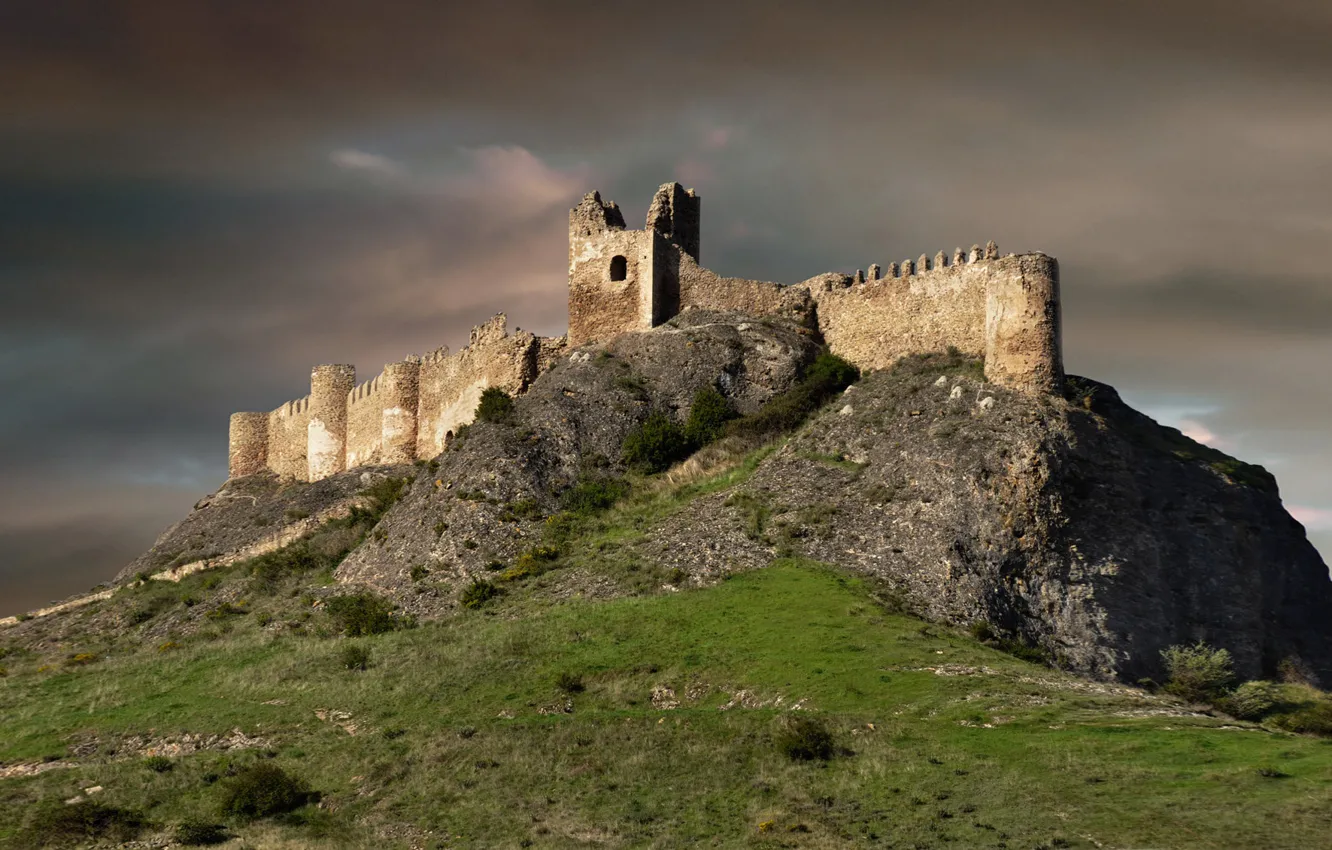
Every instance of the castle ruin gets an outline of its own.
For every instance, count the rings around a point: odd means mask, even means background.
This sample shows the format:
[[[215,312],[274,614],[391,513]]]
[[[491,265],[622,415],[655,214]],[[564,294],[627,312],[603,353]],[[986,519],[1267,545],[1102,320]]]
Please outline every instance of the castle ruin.
[[[797,317],[822,334],[831,351],[865,369],[885,369],[906,354],[953,348],[984,359],[986,379],[1028,394],[1059,391],[1063,378],[1058,263],[1043,253],[1000,256],[994,243],[869,268],[868,275],[824,274],[795,285],[722,277],[700,265],[700,197],[674,182],[659,188],[651,203],[644,230],[628,230],[618,206],[592,191],[569,214],[568,335],[551,339],[520,331],[509,334],[503,314],[473,329],[468,345],[452,355],[446,349],[387,365],[377,377],[357,386],[352,365],[319,365],[312,370],[310,394],[268,412],[233,413],[230,425],[229,474],[232,478],[270,471],[290,480],[315,481],[358,466],[409,462],[438,456],[459,427],[471,421],[483,389],[497,386],[516,396],[570,348],[605,341],[621,333],[651,329],[690,308]]]

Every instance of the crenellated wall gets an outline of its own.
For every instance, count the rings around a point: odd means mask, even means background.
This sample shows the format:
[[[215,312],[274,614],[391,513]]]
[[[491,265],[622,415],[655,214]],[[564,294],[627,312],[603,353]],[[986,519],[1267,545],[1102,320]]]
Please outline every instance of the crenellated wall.
[[[282,477],[308,481],[307,448],[310,398],[307,396],[284,404],[268,414],[268,468]]]
[[[310,396],[283,405],[269,413],[236,413],[230,423],[229,473],[232,478],[269,470],[285,478],[312,482],[360,465],[408,463],[437,455],[459,427],[472,421],[482,390],[493,385],[513,394],[520,393],[567,349],[566,337],[545,338],[519,330],[509,334],[503,313],[472,330],[467,347],[452,355],[445,348],[428,355],[386,365],[379,375],[356,386],[354,366],[325,364],[312,369]]]
[[[459,427],[471,422],[483,390],[495,386],[517,395],[571,347],[661,325],[685,309],[707,309],[792,318],[821,333],[832,351],[866,369],[887,368],[905,354],[954,348],[984,359],[987,379],[1030,393],[1058,391],[1063,379],[1058,262],[1041,253],[1000,257],[995,243],[878,266],[851,275],[828,273],[791,286],[717,275],[699,264],[701,199],[676,183],[667,183],[654,194],[643,230],[627,230],[620,208],[593,191],[585,196],[569,215],[568,335],[546,339],[517,329],[510,335],[503,313],[472,330],[467,346],[452,355],[445,349],[385,366],[383,373],[358,386],[351,365],[323,365],[313,369],[310,395],[267,413],[237,413],[230,421],[229,471],[233,477],[267,469],[289,479],[316,480],[356,466],[432,458],[444,449]]]
[[[563,349],[564,337],[548,340],[518,329],[513,335],[507,332],[507,317],[501,314],[472,330],[467,347],[451,355],[443,349],[425,358],[420,368],[419,417],[416,450],[416,457],[432,457],[442,451],[460,426],[471,422],[483,391],[489,387],[499,387],[512,394],[522,393],[539,372],[539,363],[551,361],[550,352],[542,357],[542,348]]]

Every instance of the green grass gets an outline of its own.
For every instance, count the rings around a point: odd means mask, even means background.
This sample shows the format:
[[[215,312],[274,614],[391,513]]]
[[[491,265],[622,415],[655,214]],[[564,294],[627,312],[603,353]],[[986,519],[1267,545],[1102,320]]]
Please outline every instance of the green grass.
[[[406,839],[375,835],[376,825],[407,824],[441,846],[755,846],[1035,847],[1039,846],[1310,847],[1325,841],[1332,811],[1332,743],[1202,717],[1141,715],[1173,705],[1162,698],[1099,687],[1023,662],[949,631],[883,610],[872,586],[807,563],[783,561],[705,589],[600,602],[572,600],[508,618],[506,602],[418,628],[360,639],[376,660],[367,670],[347,671],[337,658],[341,640],[260,631],[242,621],[226,641],[197,641],[166,655],[149,649],[108,658],[91,667],[36,673],[26,662],[0,682],[0,760],[8,763],[64,754],[71,736],[98,735],[104,748],[72,769],[0,782],[0,841],[24,847],[18,831],[32,804],[103,784],[99,803],[140,811],[166,831],[185,821],[221,821],[227,774],[265,760],[255,750],[182,755],[166,773],[145,769],[142,755],[107,751],[125,734],[225,733],[236,727],[270,741],[276,765],[322,794],[327,808],[308,807],[277,821],[227,822],[234,833],[267,846],[407,846]],[[779,747],[795,706],[826,723],[838,752],[828,762],[791,760]],[[611,509],[623,519],[667,508],[649,501]]]

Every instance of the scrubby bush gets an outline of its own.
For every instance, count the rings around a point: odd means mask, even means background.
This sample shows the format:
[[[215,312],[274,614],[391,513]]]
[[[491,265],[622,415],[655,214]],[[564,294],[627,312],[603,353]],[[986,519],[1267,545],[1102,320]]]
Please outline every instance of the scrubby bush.
[[[513,413],[513,398],[503,389],[496,387],[490,387],[483,390],[480,400],[475,412],[475,418],[480,421],[494,423],[501,423],[507,421]]]
[[[1285,730],[1298,733],[1332,737],[1332,701],[1325,695],[1306,701],[1291,709],[1268,717],[1270,722]]]
[[[340,665],[348,670],[366,670],[370,661],[370,651],[365,647],[358,644],[349,644],[341,649],[339,656]]]
[[[490,582],[475,578],[463,591],[460,597],[460,603],[463,607],[471,609],[479,608],[500,594],[500,590],[496,585]]]
[[[38,807],[28,825],[25,846],[36,847],[61,847],[76,846],[95,841],[126,842],[131,841],[150,825],[143,813],[132,809],[124,809],[89,801],[68,805],[59,800],[50,800]]]
[[[170,758],[161,755],[149,756],[144,761],[144,766],[153,772],[162,773],[170,772],[173,769],[174,765]]]
[[[736,418],[737,414],[727,398],[715,388],[710,386],[698,391],[693,398],[689,417],[684,428],[684,435],[689,444],[696,449],[715,441],[725,432],[726,424],[731,420]]]
[[[561,554],[558,548],[547,545],[537,545],[519,555],[512,566],[505,570],[500,576],[501,580],[510,581],[537,575],[547,571],[554,561],[558,560]]]
[[[1277,706],[1281,699],[1280,687],[1273,682],[1265,681],[1249,681],[1239,686],[1224,702],[1224,709],[1237,718],[1254,721],[1260,720]]]
[[[623,479],[610,477],[586,477],[581,479],[561,495],[561,504],[564,510],[582,516],[591,516],[604,512],[629,493],[630,486]]]
[[[689,452],[689,443],[682,428],[664,412],[654,411],[634,430],[626,437],[622,449],[622,459],[630,467],[649,474],[663,471],[675,462],[684,458]]]
[[[1173,645],[1162,651],[1161,655],[1170,676],[1164,689],[1187,700],[1199,702],[1208,702],[1218,699],[1234,680],[1232,658],[1226,649],[1215,649],[1200,641],[1192,646]]]
[[[776,742],[779,750],[790,759],[797,761],[830,760],[835,754],[835,749],[833,735],[824,722],[817,718],[804,715],[786,716],[777,737]]]
[[[558,689],[563,692],[570,695],[581,693],[585,690],[585,685],[581,676],[567,671],[563,671],[555,677],[555,684]]]
[[[797,428],[810,415],[834,396],[859,379],[859,369],[834,354],[823,352],[810,364],[801,380],[788,391],[771,399],[756,413],[735,420],[728,424],[727,432],[752,439],[761,439]]]
[[[223,815],[252,820],[292,811],[313,801],[316,795],[311,792],[307,784],[271,763],[261,762],[243,770],[225,784],[221,810]]]
[[[350,637],[355,637],[379,634],[393,630],[396,625],[392,616],[392,604],[387,600],[368,591],[329,598],[325,603],[325,608],[338,631]]]
[[[1282,660],[1278,666],[1278,676],[1283,683],[1313,686],[1318,686],[1317,676],[1307,662],[1297,657],[1289,657]]]
[[[421,581],[429,575],[430,571],[426,566],[417,564],[410,569],[410,577],[412,581],[417,582]]]
[[[230,839],[228,833],[223,825],[202,821],[192,820],[181,823],[176,829],[174,835],[174,840],[178,843],[185,846],[209,846],[223,843]]]

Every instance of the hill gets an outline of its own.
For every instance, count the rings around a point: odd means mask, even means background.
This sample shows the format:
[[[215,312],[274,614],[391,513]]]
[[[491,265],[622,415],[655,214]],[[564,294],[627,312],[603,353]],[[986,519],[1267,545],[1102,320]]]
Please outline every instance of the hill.
[[[955,352],[915,356],[865,376],[823,353],[806,328],[779,320],[689,310],[659,328],[572,350],[519,397],[483,396],[481,416],[431,462],[356,470],[304,485],[259,475],[228,481],[100,594],[1,630],[0,839],[16,847],[126,841],[159,847],[221,825],[238,846],[497,846],[1304,847],[1317,845],[1332,819],[1332,748],[1332,704],[1310,684],[1330,674],[1327,568],[1282,507],[1271,476],[1152,423],[1098,382],[1070,378],[1066,397],[1019,394],[985,382],[979,362]],[[1285,677],[1253,711],[1218,687],[1200,704],[1166,694],[1162,649],[1201,640],[1229,651],[1238,680]]]

